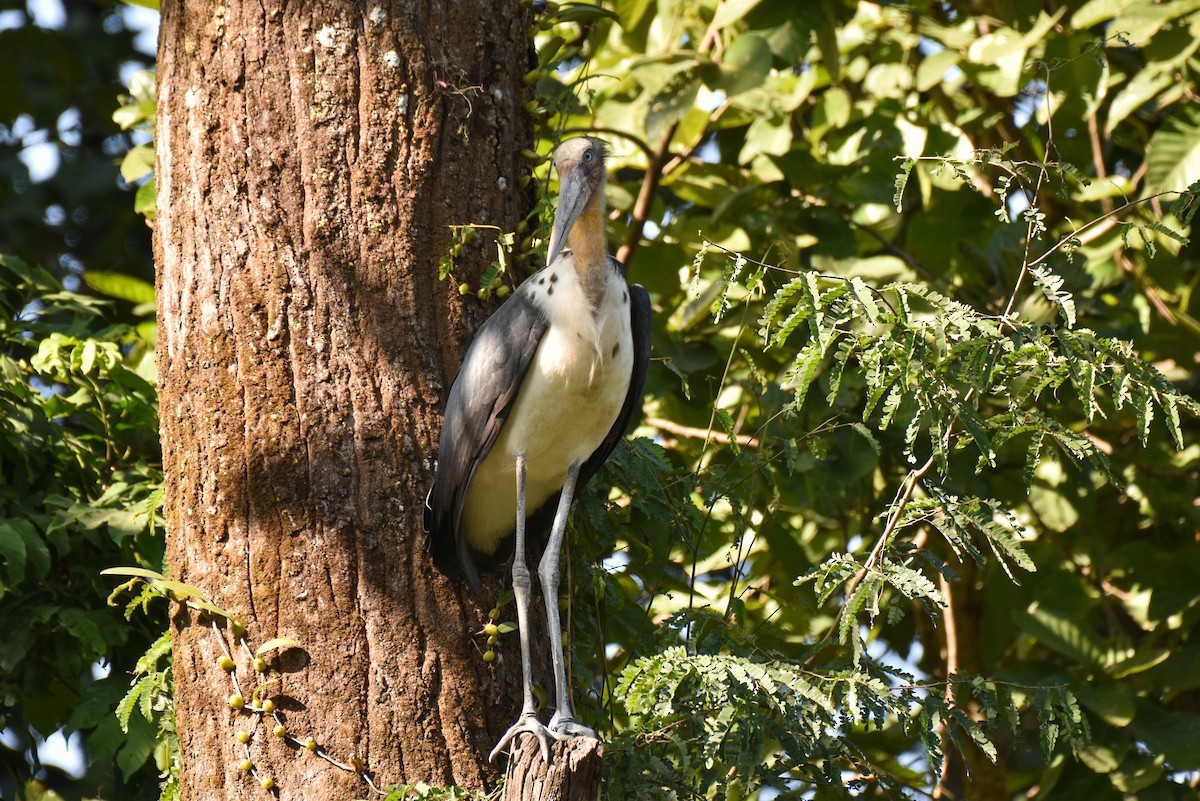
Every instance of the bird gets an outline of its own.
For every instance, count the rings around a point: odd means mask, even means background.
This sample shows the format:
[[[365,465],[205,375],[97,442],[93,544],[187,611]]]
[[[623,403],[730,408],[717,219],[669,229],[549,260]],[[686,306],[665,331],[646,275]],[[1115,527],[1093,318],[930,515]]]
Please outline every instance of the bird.
[[[526,279],[478,329],[449,393],[439,444],[435,477],[425,508],[426,545],[436,568],[479,589],[478,567],[502,563],[512,547],[512,583],[516,603],[522,664],[523,704],[520,715],[489,755],[492,761],[512,740],[529,733],[538,739],[543,760],[549,762],[550,741],[596,736],[593,730],[575,721],[566,674],[558,598],[561,553],[572,500],[613,451],[641,403],[650,358],[651,301],[645,288],[627,281],[623,266],[607,252],[605,233],[605,145],[599,139],[583,136],[562,141],[552,155],[560,186],[545,266]],[[549,533],[538,567],[547,622],[555,684],[555,710],[547,726],[539,720],[533,692],[529,628],[531,581],[526,548],[545,537]]]

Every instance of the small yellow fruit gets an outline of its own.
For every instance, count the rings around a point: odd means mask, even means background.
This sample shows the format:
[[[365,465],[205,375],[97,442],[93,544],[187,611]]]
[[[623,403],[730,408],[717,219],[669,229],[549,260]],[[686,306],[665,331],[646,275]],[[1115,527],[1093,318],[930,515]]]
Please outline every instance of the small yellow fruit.
[[[287,731],[286,727],[282,724],[279,724],[274,727],[272,732],[274,736],[279,737],[283,737],[286,735]]]
[[[221,656],[217,663],[220,669],[228,673],[233,672],[236,666],[234,660],[228,656]]]
[[[461,283],[458,288],[459,294],[464,296],[470,293],[470,286],[466,283]]]
[[[245,633],[245,627],[240,623],[236,621],[231,621],[230,626],[230,632],[234,638],[241,638]]]
[[[275,785],[274,778],[267,776],[260,779],[260,784],[264,790],[272,790]]]
[[[505,285],[502,285],[496,289],[496,295],[501,298],[506,297],[511,291],[509,287]]]
[[[253,662],[254,668],[258,673],[266,673],[269,667],[267,661],[261,657],[256,657]]]
[[[488,612],[489,620],[495,621],[499,619],[500,614],[500,610],[498,608],[494,608]]]
[[[243,730],[239,730],[235,735],[238,742],[244,744],[249,742],[251,738],[251,734],[247,731]]]
[[[487,644],[490,646],[495,645],[498,641],[498,635],[490,635],[487,640]]]
[[[485,288],[480,288],[476,293],[479,300],[484,301],[488,298],[488,290]]]
[[[229,697],[228,702],[230,707],[236,710],[244,709],[245,703],[245,698],[239,693],[235,693]]]
[[[308,750],[315,753],[318,749],[318,744],[314,738],[310,736],[305,740],[304,747]]]
[[[274,712],[276,708],[276,705],[274,701],[270,699],[266,699],[266,700],[262,702],[261,707],[262,711],[267,714],[270,714]]]
[[[490,650],[485,651],[482,657],[485,663],[492,663],[496,658],[496,654],[494,650],[488,649]]]
[[[494,623],[487,623],[483,628],[483,632],[487,635],[492,636],[498,634],[499,630],[498,626]]]
[[[253,769],[254,766],[252,761],[249,759],[244,759],[240,764],[240,770],[243,772],[248,772]]]

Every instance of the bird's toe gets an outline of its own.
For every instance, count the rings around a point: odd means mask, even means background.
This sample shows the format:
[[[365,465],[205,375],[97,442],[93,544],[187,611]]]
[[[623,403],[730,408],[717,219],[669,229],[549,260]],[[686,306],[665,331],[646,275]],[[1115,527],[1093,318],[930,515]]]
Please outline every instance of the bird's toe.
[[[522,734],[531,734],[537,737],[544,762],[548,763],[550,759],[550,739],[565,739],[565,735],[560,735],[545,726],[533,714],[523,715],[523,716],[509,728],[490,754],[489,761],[494,761],[509,743]]]
[[[572,717],[561,715],[556,713],[550,721],[549,728],[553,736],[560,740],[564,740],[573,737],[580,737],[597,739],[596,733],[590,728],[575,721]]]

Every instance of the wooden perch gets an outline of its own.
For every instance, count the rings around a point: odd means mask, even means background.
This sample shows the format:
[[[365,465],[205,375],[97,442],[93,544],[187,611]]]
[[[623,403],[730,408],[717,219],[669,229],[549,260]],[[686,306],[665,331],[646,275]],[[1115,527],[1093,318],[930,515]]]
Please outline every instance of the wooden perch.
[[[600,792],[604,751],[603,746],[598,740],[578,737],[552,744],[550,763],[544,763],[536,738],[523,735],[519,746],[510,757],[502,793],[502,801],[598,801]]]

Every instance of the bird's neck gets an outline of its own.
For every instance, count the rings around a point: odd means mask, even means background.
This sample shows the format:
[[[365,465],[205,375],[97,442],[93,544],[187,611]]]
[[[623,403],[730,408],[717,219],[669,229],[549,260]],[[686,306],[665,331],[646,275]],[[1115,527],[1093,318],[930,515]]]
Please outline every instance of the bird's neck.
[[[591,304],[593,310],[598,310],[603,300],[608,268],[604,227],[603,202],[599,199],[603,190],[594,194],[572,228],[569,237],[572,253],[573,264]]]

